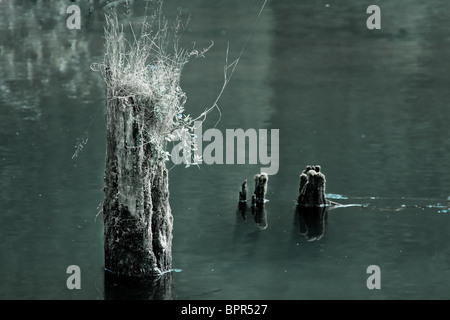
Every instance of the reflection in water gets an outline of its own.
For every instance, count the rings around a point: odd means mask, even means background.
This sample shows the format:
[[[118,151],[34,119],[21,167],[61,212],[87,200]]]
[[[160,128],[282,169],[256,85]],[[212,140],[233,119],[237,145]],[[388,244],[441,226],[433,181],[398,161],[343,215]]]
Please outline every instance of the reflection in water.
[[[110,300],[120,299],[121,300],[172,300],[173,278],[172,273],[169,272],[157,278],[137,277],[118,275],[106,270],[104,272],[104,287],[105,299]]]
[[[258,203],[254,205],[252,205],[250,209],[256,226],[261,230],[265,230],[268,226],[267,215],[264,204],[262,203]],[[240,214],[244,220],[245,221],[247,221],[247,210],[248,208],[246,202],[242,201],[238,203],[238,214]]]
[[[268,225],[267,218],[266,210],[264,205],[256,205],[251,207],[252,215],[254,216],[254,220],[256,225],[259,229],[263,230],[267,229]]]
[[[327,221],[328,207],[324,206],[305,206],[297,205],[295,213],[295,220],[299,222],[299,233],[305,236],[308,241],[320,240],[323,236],[325,232]]]

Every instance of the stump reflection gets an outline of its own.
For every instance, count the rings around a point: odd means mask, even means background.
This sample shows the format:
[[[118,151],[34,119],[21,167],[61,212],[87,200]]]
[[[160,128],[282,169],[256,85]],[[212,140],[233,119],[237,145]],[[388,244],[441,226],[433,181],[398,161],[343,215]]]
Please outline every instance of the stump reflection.
[[[297,205],[295,213],[296,218],[299,222],[299,233],[305,236],[308,241],[320,240],[323,236],[325,232],[327,221],[328,207],[324,206],[320,207],[316,206],[315,207],[307,206]]]
[[[173,276],[171,272],[166,273],[160,277],[149,277],[118,275],[106,270],[104,272],[104,284],[105,300],[172,300],[173,286]]]
[[[268,228],[267,214],[265,208],[266,207],[262,204],[263,205],[255,205],[250,207],[250,210],[252,214],[255,224],[260,230],[264,230]],[[249,209],[246,203],[245,203],[240,202],[238,208],[238,212],[244,220],[245,221],[247,221],[247,209]]]

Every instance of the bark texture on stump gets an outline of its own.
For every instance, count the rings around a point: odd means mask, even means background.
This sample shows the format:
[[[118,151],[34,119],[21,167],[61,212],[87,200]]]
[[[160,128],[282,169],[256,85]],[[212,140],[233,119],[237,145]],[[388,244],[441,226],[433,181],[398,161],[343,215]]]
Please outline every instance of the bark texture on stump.
[[[108,92],[107,113],[107,137],[105,183],[105,198],[103,203],[105,268],[119,275],[140,276],[154,276],[171,268],[172,225],[173,220],[169,203],[168,174],[165,163],[158,155],[157,145],[152,144],[143,125],[152,118],[151,106],[144,107],[134,102],[133,96],[127,96],[123,94],[117,97],[112,92]]]
[[[321,171],[320,173],[321,167],[317,165],[315,166],[307,166],[306,168],[300,176],[300,182],[298,202],[299,205],[310,206],[319,206],[326,205],[328,202],[325,196],[325,183],[326,181],[325,176]]]

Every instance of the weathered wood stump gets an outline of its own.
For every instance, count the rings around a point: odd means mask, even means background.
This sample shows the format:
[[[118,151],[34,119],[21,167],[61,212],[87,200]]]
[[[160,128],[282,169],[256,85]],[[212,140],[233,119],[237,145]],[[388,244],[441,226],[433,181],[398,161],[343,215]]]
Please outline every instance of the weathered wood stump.
[[[329,205],[335,205],[337,204],[326,199],[325,192],[325,188],[326,180],[325,175],[321,172],[321,168],[318,164],[314,166],[307,166],[305,170],[300,175],[300,180],[299,193],[296,210],[300,225],[300,234],[302,234],[306,237],[308,241],[320,240],[324,235]]]
[[[268,175],[265,173],[259,173],[261,174],[256,174],[254,178],[255,186],[254,193],[252,197],[252,206],[263,206],[265,202],[265,197],[267,190],[268,179]]]
[[[242,216],[244,220],[246,220],[247,200],[247,180],[244,180],[241,187],[241,191],[239,192],[239,196],[238,209]]]
[[[321,171],[321,167],[318,165],[314,166],[307,166],[300,176],[300,183],[298,201],[298,205],[307,206],[323,206],[331,203],[326,200],[325,193],[325,185],[326,181],[325,176]]]
[[[255,186],[253,195],[252,196],[252,206],[263,206],[266,201],[265,196],[267,192],[268,176],[265,172],[260,174],[256,174],[254,177]],[[246,207],[247,195],[247,180],[244,180],[241,187],[241,191],[239,191],[239,207]]]
[[[183,114],[186,95],[180,87],[181,73],[184,66],[191,57],[203,55],[205,48],[201,53],[178,48],[180,22],[177,18],[174,28],[170,28],[162,12],[162,1],[154,1],[146,9],[147,14],[142,22],[140,36],[134,32],[133,19],[125,18],[126,24],[122,22],[123,18],[114,10],[106,15],[104,62],[98,65],[106,82],[107,94],[106,127],[107,131],[105,181],[105,197],[103,205],[104,231],[105,270],[114,274],[147,278],[161,279],[171,272],[172,250],[172,229],[173,219],[169,202],[168,171],[165,164],[171,154],[166,149],[168,141],[172,141],[175,132],[192,132],[193,119]],[[190,150],[196,147],[192,143],[186,146]]]
[[[252,196],[251,211],[254,217],[255,225],[262,230],[266,229],[268,225],[267,220],[267,215],[265,209],[265,203],[266,201],[265,196],[267,192],[268,176],[265,172],[260,174],[256,174],[254,178],[255,185],[254,192]],[[243,218],[246,220],[247,200],[247,179],[242,183],[241,190],[239,193],[239,210]]]
[[[148,121],[152,116],[151,112],[152,106],[145,108],[134,103],[133,98],[118,97],[113,92],[109,92],[107,103],[107,136],[106,161],[103,211],[104,223],[104,236],[105,268],[119,275],[138,276],[159,276],[161,272],[171,269],[172,224],[173,220],[169,203],[168,174],[164,161],[157,156],[155,146],[150,143],[143,143],[146,133],[142,125],[143,121]]]

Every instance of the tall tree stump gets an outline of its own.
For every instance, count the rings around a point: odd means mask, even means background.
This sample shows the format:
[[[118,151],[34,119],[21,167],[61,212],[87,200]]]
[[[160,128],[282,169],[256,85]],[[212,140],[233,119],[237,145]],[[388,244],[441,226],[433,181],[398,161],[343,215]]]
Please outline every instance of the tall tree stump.
[[[118,96],[109,88],[107,104],[107,137],[106,160],[103,212],[104,220],[104,236],[105,268],[117,274],[133,276],[147,276],[158,275],[171,268],[172,247],[172,224],[173,220],[169,203],[168,174],[164,161],[157,156],[156,146],[149,142],[143,143],[146,133],[142,124],[152,117],[151,106],[143,107],[135,103],[134,99],[123,94]]]
[[[106,16],[104,61],[101,68],[107,87],[106,152],[105,185],[104,190],[105,196],[103,205],[105,268],[115,274],[141,277],[148,276],[160,276],[171,270],[172,252],[172,233],[173,219],[169,202],[168,171],[165,164],[170,155],[166,150],[167,142],[173,138],[175,129],[190,132],[192,125],[190,117],[183,114],[186,96],[180,86],[181,71],[191,56],[200,55],[197,51],[179,49],[178,42],[179,20],[171,30],[162,13],[162,1],[153,1],[148,3],[149,14],[145,17],[140,27],[141,33],[136,32],[131,21],[126,21],[129,29],[125,29],[116,12]]]

